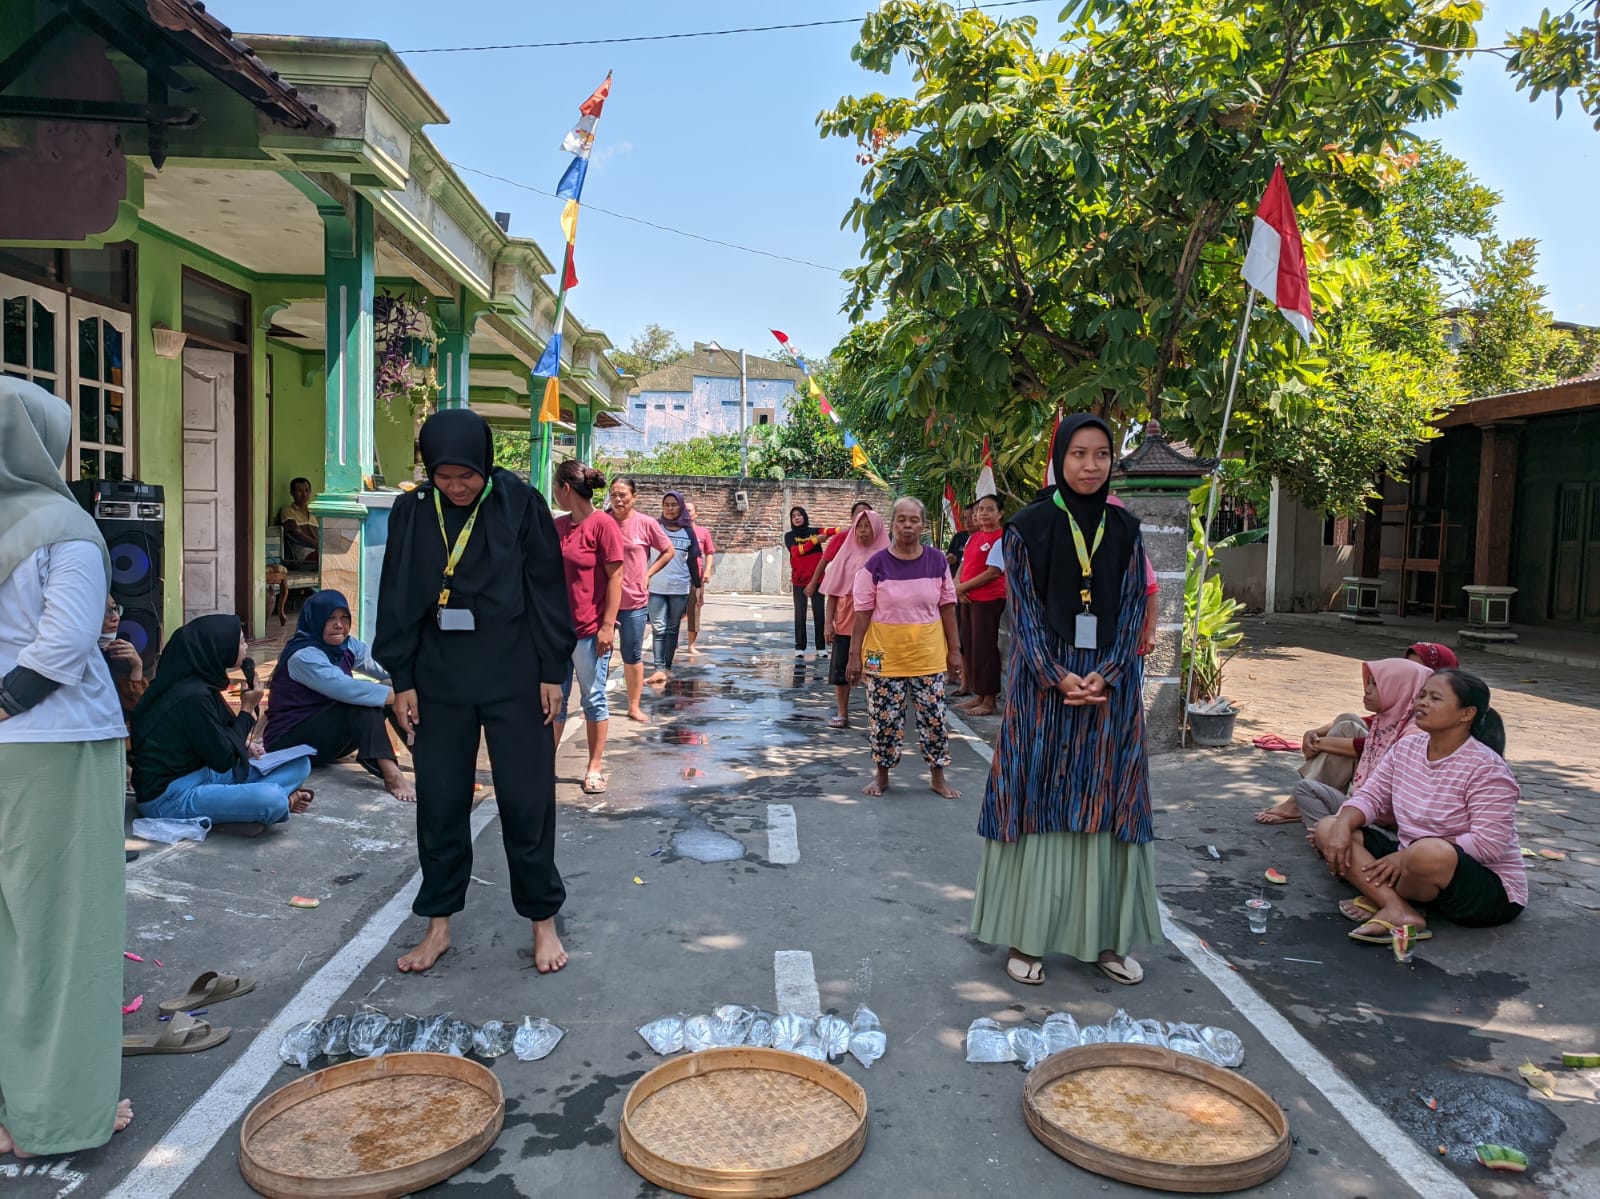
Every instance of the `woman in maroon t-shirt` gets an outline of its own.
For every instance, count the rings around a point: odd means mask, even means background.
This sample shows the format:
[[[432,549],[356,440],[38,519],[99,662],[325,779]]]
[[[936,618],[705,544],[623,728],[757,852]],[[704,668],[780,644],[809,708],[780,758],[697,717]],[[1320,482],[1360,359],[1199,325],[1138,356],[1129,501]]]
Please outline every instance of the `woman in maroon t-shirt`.
[[[1005,611],[1006,585],[1003,568],[991,563],[992,552],[1003,536],[1000,503],[995,495],[983,496],[972,506],[977,526],[965,542],[957,587],[957,615],[964,658],[963,681],[973,698],[957,708],[974,716],[994,714],[1001,683],[1001,666],[998,637],[1001,618]]]
[[[607,789],[601,761],[608,731],[609,712],[606,690],[617,619],[623,591],[624,542],[616,521],[595,510],[592,501],[595,490],[605,488],[605,478],[600,472],[572,459],[557,467],[553,497],[566,514],[554,521],[563,561],[568,596],[577,642],[563,684],[561,709],[555,726],[556,745],[560,745],[575,674],[585,717],[589,757],[582,789],[587,794],[601,794]]]

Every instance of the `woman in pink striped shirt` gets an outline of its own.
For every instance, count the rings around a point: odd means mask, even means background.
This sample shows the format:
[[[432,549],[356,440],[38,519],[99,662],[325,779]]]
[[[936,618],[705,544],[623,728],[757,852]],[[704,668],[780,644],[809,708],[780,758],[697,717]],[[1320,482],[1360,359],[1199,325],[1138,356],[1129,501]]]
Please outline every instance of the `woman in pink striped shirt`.
[[[1502,757],[1506,736],[1500,716],[1489,706],[1490,690],[1480,677],[1458,670],[1442,670],[1431,676],[1418,695],[1414,711],[1418,733],[1402,738],[1334,816],[1325,817],[1315,828],[1315,843],[1333,875],[1353,884],[1363,897],[1340,905],[1342,914],[1361,922],[1350,938],[1369,943],[1388,944],[1396,927],[1405,923],[1424,930],[1427,922],[1417,905],[1466,927],[1507,924],[1522,912],[1529,895],[1515,820],[1520,787]],[[1398,841],[1374,826],[1386,823],[1397,825]],[[1415,939],[1426,939],[1433,934],[1422,930]]]

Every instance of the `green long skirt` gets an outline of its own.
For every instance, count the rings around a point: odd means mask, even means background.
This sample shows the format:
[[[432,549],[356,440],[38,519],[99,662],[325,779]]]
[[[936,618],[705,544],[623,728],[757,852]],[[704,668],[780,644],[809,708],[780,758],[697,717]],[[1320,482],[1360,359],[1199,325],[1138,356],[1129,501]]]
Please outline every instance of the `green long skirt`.
[[[1011,947],[1034,957],[1056,952],[1092,963],[1107,949],[1124,956],[1131,946],[1162,942],[1151,844],[1128,844],[1107,833],[1060,832],[1026,835],[1011,843],[985,839],[970,931],[983,942]]]
[[[0,1121],[20,1148],[35,1154],[70,1153],[104,1144],[111,1138],[120,1085],[125,894],[123,843],[124,745],[120,739],[85,743],[0,744]]]

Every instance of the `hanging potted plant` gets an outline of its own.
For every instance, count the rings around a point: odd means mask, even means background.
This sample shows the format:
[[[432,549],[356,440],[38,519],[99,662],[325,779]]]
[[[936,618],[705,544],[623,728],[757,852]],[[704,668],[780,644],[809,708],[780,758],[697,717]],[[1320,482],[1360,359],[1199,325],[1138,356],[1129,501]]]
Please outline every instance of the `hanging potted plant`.
[[[1200,582],[1201,563],[1209,564],[1211,555],[1199,518],[1191,518],[1192,533],[1186,579],[1182,666],[1189,685],[1187,716],[1193,744],[1199,747],[1224,747],[1232,742],[1237,709],[1223,693],[1225,664],[1243,641],[1243,634],[1236,617],[1243,605],[1224,596],[1222,578],[1209,570],[1203,586]]]
[[[415,426],[434,404],[439,390],[433,350],[438,334],[425,300],[418,301],[383,290],[375,297],[373,306],[375,361],[374,382],[375,400],[387,407],[391,418]]]

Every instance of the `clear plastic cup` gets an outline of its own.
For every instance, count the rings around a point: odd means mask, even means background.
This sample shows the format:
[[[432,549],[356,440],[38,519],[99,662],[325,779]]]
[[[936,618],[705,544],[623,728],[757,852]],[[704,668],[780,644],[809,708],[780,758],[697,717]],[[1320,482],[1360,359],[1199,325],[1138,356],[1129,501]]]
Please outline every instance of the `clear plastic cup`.
[[[1391,939],[1391,943],[1395,961],[1404,964],[1412,961],[1417,925],[1403,924],[1396,927]]]
[[[1268,913],[1272,908],[1272,902],[1259,898],[1248,900],[1245,904],[1251,934],[1261,935],[1266,932]]]

